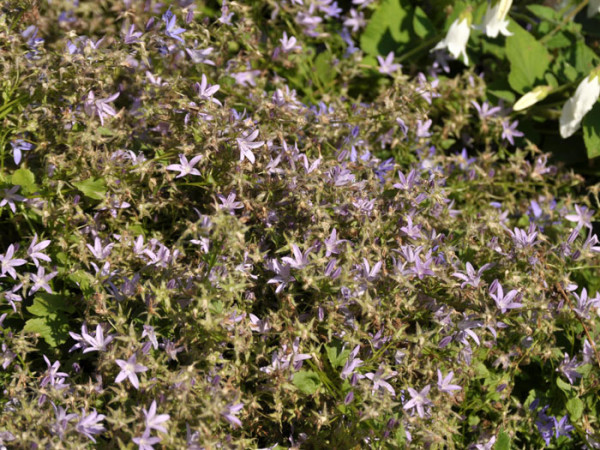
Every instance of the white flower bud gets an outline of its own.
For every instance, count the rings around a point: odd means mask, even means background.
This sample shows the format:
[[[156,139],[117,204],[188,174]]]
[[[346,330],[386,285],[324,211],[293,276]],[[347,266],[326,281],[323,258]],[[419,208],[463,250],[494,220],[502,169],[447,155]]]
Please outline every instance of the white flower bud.
[[[583,118],[592,108],[600,95],[600,83],[597,71],[594,71],[580,83],[574,95],[564,104],[559,122],[560,126],[560,133],[563,138],[567,138],[574,134],[578,129]]]
[[[514,111],[520,111],[525,109],[540,101],[546,97],[553,88],[550,86],[537,86],[531,91],[522,96],[514,105],[513,108]]]

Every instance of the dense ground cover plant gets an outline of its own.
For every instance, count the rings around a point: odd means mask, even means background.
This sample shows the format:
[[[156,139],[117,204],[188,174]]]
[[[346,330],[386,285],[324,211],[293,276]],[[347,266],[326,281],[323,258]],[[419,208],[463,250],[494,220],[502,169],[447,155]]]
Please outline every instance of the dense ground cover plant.
[[[54,1],[50,4],[9,3],[0,17],[3,68],[0,146],[0,315],[2,346],[0,440],[5,446],[19,448],[288,448],[422,447],[437,448],[597,448],[599,371],[597,270],[600,245],[592,227],[598,190],[584,191],[581,177],[554,166],[531,141],[515,148],[516,129],[507,109],[487,103],[485,80],[469,70],[450,79],[410,72],[385,52],[373,68],[356,45],[367,1],[341,7],[331,2],[192,3]]]

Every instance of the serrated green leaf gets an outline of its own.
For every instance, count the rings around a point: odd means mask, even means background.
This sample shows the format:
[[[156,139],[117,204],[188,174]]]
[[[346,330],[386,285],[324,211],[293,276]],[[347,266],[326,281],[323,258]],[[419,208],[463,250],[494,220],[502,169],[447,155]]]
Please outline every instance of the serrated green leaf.
[[[20,168],[15,171],[12,175],[12,179],[11,180],[13,185],[17,185],[21,186],[21,191],[25,193],[31,193],[36,191],[37,187],[35,183],[35,177],[33,173],[29,170],[25,168]]]
[[[521,27],[515,22],[511,20],[508,30],[514,34],[506,39],[506,54],[510,64],[510,70],[508,80],[511,87],[518,92],[522,94],[534,87],[537,83],[542,82],[544,78],[544,74],[548,67],[551,61],[551,57],[547,50],[536,40],[534,36]]]
[[[584,118],[582,122],[584,141],[588,158],[592,159],[600,156],[600,106],[597,102],[592,109]]]
[[[52,348],[65,343],[68,336],[69,327],[65,321],[52,317],[41,317],[29,319],[25,324],[23,330],[27,332],[39,334]]]
[[[85,180],[80,182],[75,182],[72,184],[78,188],[85,196],[97,200],[104,200],[107,191],[105,181],[103,178],[89,178]]]
[[[582,416],[584,408],[583,402],[577,397],[573,397],[567,401],[566,406],[567,411],[569,412],[569,416],[572,421],[576,421]]]
[[[510,436],[506,433],[504,431],[500,431],[498,434],[496,442],[494,448],[494,450],[510,450]]]
[[[408,13],[400,0],[384,0],[373,14],[360,38],[360,43],[362,50],[366,53],[374,56],[379,55],[386,55],[391,51],[396,51],[400,45],[409,42],[411,34],[409,28],[405,22],[408,17]]]
[[[342,351],[340,347],[335,345],[332,345],[325,348],[330,362],[332,367],[335,368],[339,367],[343,365],[347,359],[350,352],[347,348]]]
[[[311,371],[304,370],[300,370],[294,374],[292,382],[300,391],[306,394],[310,395],[315,393],[318,388],[321,384],[319,377],[315,372]]]

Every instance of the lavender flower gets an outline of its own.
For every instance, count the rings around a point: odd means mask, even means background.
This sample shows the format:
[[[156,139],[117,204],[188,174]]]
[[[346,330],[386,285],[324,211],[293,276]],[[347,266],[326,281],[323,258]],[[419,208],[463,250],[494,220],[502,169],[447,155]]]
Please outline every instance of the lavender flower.
[[[6,274],[10,275],[13,279],[17,279],[17,274],[14,268],[23,265],[27,263],[26,259],[14,258],[14,254],[17,249],[14,244],[10,244],[5,254],[0,254],[0,277],[4,277]]]
[[[16,206],[15,202],[22,202],[27,200],[22,196],[15,193],[22,187],[18,185],[16,185],[8,189],[2,189],[3,197],[0,201],[0,208],[8,204],[9,207],[13,213],[16,213]]]
[[[132,385],[137,389],[139,389],[139,380],[136,373],[144,372],[148,370],[148,367],[136,363],[136,355],[134,354],[126,361],[119,359],[115,360],[117,364],[121,369],[115,380],[116,383],[120,383],[126,378],[128,378]]]
[[[28,256],[30,257],[37,267],[39,267],[39,263],[38,259],[40,259],[47,262],[51,262],[51,258],[41,252],[50,245],[51,241],[49,240],[45,240],[38,243],[37,241],[38,237],[36,232],[33,238],[31,243],[27,251]]]
[[[237,416],[240,412],[244,405],[242,402],[237,404],[228,404],[223,412],[221,413],[226,420],[235,428],[242,426],[242,423]]]
[[[461,390],[462,386],[450,384],[451,381],[454,375],[453,371],[450,371],[444,378],[441,371],[437,368],[438,381],[437,385],[439,390],[446,393],[451,393],[456,390]]]
[[[295,269],[301,269],[305,267],[309,264],[308,254],[312,251],[312,247],[306,250],[305,254],[300,250],[296,244],[292,244],[292,249],[294,258],[290,257],[283,257],[282,262],[286,263],[291,267]]]
[[[176,171],[181,172],[174,178],[180,178],[189,175],[202,175],[194,166],[203,158],[203,155],[198,155],[192,158],[189,162],[184,154],[179,154],[180,164],[172,164],[167,166],[165,170]]]
[[[237,143],[240,151],[240,161],[247,159],[253,164],[255,161],[255,157],[252,150],[259,148],[264,145],[264,141],[255,141],[258,135],[259,130],[257,129],[251,132],[248,132],[240,138],[236,138]]]
[[[227,198],[220,194],[216,195],[222,203],[217,208],[222,209],[228,210],[230,214],[234,214],[235,209],[243,209],[245,205],[241,202],[234,201],[236,200],[236,194],[232,192],[228,196]]]
[[[138,445],[140,450],[154,450],[153,444],[154,445],[160,442],[163,439],[159,437],[150,437],[150,431],[147,427],[141,437],[135,437],[131,440]]]
[[[96,115],[98,116],[102,125],[104,125],[104,121],[105,117],[114,117],[116,113],[115,109],[108,104],[119,97],[120,93],[118,92],[109,97],[104,99],[100,99],[96,100],[93,91],[89,91],[87,98],[84,103],[84,109],[87,114],[92,118]]]
[[[466,275],[457,271],[451,275],[464,281],[461,284],[461,289],[464,289],[468,284],[475,288],[478,287],[481,281],[481,276],[484,271],[487,270],[494,265],[490,263],[484,264],[476,273],[473,266],[468,262],[466,264]]]
[[[178,36],[187,30],[183,29],[185,28],[181,28],[176,25],[176,16],[172,13],[170,9],[169,9],[163,14],[162,19],[165,24],[165,35],[182,43],[184,43],[183,37]]]
[[[139,42],[139,38],[141,37],[143,33],[138,31],[135,31],[135,25],[131,25],[127,32],[124,36],[123,38],[123,42],[128,45],[130,45]]]
[[[387,390],[392,396],[396,396],[395,391],[393,388],[386,380],[391,378],[398,374],[394,371],[388,374],[384,375],[384,369],[381,365],[375,373],[370,372],[365,374],[365,377],[373,382],[372,391],[373,393],[381,388]]]
[[[45,273],[45,269],[40,265],[38,268],[37,274],[30,273],[30,278],[33,283],[29,291],[29,296],[36,292],[40,289],[44,289],[47,293],[52,294],[53,292],[48,282],[57,275],[57,271],[52,272],[48,274]]]
[[[100,422],[104,420],[106,416],[101,414],[98,414],[95,409],[90,413],[87,416],[85,412],[82,408],[81,420],[76,424],[76,430],[81,434],[87,437],[95,443],[96,441],[94,435],[100,434],[106,430]]]
[[[148,411],[144,408],[142,408],[145,417],[145,421],[146,429],[149,430],[155,429],[164,433],[167,433],[167,429],[161,424],[169,420],[170,418],[169,414],[164,414],[156,415],[157,404],[154,399]]]
[[[379,67],[378,71],[382,74],[387,75],[391,75],[402,68],[401,64],[393,63],[394,57],[394,52],[392,51],[384,58],[380,56],[376,56],[379,63]]]
[[[556,370],[558,372],[562,373],[568,380],[570,384],[574,384],[577,379],[583,376],[576,370],[582,365],[577,361],[577,357],[575,356],[571,359],[567,353],[564,354],[564,359]]]
[[[513,301],[516,297],[518,301],[517,295],[519,294],[517,290],[510,290],[505,296],[502,287],[498,280],[495,280],[495,285],[496,289],[492,293],[493,289],[490,286],[490,295],[494,300],[497,306],[501,311],[501,313],[505,313],[507,310],[512,309],[520,308],[524,305]]]
[[[577,222],[576,227],[578,230],[585,226],[592,231],[592,221],[595,211],[591,210],[584,206],[575,205],[575,214],[568,214],[564,217],[571,222]]]
[[[286,32],[284,30],[283,35],[283,36],[279,41],[281,44],[281,49],[284,53],[288,53],[297,49],[300,49],[300,47],[297,43],[297,39],[293,36],[288,37]]]
[[[29,151],[33,149],[33,144],[26,141],[22,139],[16,139],[10,142],[13,150],[13,157],[15,164],[19,165],[21,161],[22,157],[22,151]]]
[[[512,145],[514,145],[514,137],[521,137],[525,134],[515,129],[518,125],[518,121],[514,121],[509,125],[508,121],[502,121],[503,132],[502,133],[502,138],[507,140]]]
[[[418,414],[421,418],[425,417],[426,413],[426,408],[432,404],[431,400],[428,399],[427,396],[430,390],[431,386],[427,385],[419,392],[412,388],[408,388],[409,393],[411,398],[403,407],[404,410],[408,410],[416,408]]]

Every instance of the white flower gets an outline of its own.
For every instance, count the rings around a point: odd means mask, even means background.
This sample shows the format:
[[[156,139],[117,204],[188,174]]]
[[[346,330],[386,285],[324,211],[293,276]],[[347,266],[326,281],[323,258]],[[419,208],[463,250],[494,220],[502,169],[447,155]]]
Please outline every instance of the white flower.
[[[564,104],[559,122],[560,126],[560,133],[563,138],[567,138],[574,134],[580,126],[583,117],[590,111],[600,95],[600,82],[597,73],[592,73],[581,82],[573,96]]]
[[[507,29],[509,22],[506,18],[512,4],[512,0],[496,0],[491,7],[489,5],[484,17],[483,22],[478,28],[484,31],[487,36],[495,39],[499,33],[505,36],[509,36],[513,35]]]
[[[518,111],[523,110],[531,106],[536,103],[545,98],[552,89],[552,86],[537,86],[531,91],[522,96],[514,105],[513,108],[514,111]]]
[[[462,16],[455,20],[451,25],[445,38],[436,45],[432,50],[447,48],[449,52],[455,59],[459,58],[462,53],[465,65],[468,65],[468,57],[466,51],[466,47],[470,33],[471,14],[467,13],[464,17]]]

